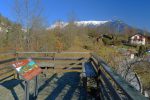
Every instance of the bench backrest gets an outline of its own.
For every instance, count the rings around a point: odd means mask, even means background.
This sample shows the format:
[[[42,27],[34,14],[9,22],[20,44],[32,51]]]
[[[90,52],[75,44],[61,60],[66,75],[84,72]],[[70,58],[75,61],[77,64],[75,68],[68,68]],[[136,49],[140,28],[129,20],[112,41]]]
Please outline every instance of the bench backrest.
[[[92,63],[90,64],[92,64],[94,68],[98,75],[98,72],[99,68],[98,64],[94,58],[90,57],[88,61]]]

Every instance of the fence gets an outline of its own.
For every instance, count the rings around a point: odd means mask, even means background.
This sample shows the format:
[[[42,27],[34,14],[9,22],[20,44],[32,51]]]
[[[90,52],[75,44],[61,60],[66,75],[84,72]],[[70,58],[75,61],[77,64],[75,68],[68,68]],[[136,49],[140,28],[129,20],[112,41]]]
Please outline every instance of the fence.
[[[106,63],[98,56],[96,54],[92,54],[92,57],[94,62],[94,66],[98,68],[99,85],[100,93],[102,100],[112,100],[110,99],[119,100],[123,100],[121,99],[130,100],[147,100],[149,99],[143,96],[143,95],[127,82],[119,75]]]
[[[32,58],[34,61],[35,59],[37,63],[42,62],[46,63],[45,64],[45,66],[49,66],[46,64],[55,63],[57,64],[57,66],[63,65],[67,66],[66,68],[62,68],[58,67],[55,69],[55,72],[61,72],[76,71],[81,72],[81,69],[77,70],[79,69],[73,69],[71,68],[75,66],[73,65],[78,65],[76,64],[81,62],[81,60],[82,60],[89,57],[90,56],[86,56],[89,55],[89,52],[59,52],[61,53],[55,52],[15,52],[13,53],[0,53],[0,55],[7,55],[7,57],[9,59],[1,60],[0,61],[0,82],[2,82],[6,80],[14,78],[18,78],[18,76],[11,66],[12,64],[12,62],[23,59]],[[75,62],[71,65],[69,65],[70,64],[66,62],[69,61],[68,62],[70,61]],[[8,56],[13,57],[15,58],[9,58]],[[68,65],[66,65],[67,63]]]

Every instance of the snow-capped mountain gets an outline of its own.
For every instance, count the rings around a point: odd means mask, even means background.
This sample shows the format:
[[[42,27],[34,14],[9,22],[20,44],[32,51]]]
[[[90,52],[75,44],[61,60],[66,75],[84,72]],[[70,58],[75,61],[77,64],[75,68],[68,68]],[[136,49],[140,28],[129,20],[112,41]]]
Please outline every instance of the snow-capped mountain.
[[[95,26],[99,26],[108,22],[110,21],[75,21],[74,23],[78,26],[87,26],[91,25]],[[68,25],[70,23],[66,22],[57,22],[55,23],[48,28],[48,29],[52,29],[58,27],[62,28]]]
[[[68,25],[68,24],[69,23],[65,22],[60,21],[62,22],[57,22],[53,24],[49,27],[46,29],[53,29],[57,27],[63,28],[64,27]]]
[[[74,24],[79,27],[82,26],[95,27],[107,29],[112,30],[114,32],[119,33],[117,32],[122,33],[127,29],[134,29],[141,33],[145,33],[145,31],[141,29],[139,29],[135,27],[133,27],[127,24],[121,20],[110,20],[106,21],[75,21]],[[67,22],[59,21],[61,22],[57,22],[52,25],[48,28],[47,27],[47,31],[49,29],[53,29],[57,27],[63,28],[67,26],[69,23]]]
[[[79,26],[80,26],[84,25],[82,26],[93,25],[98,26],[104,24],[108,22],[109,21],[78,21],[74,23]]]

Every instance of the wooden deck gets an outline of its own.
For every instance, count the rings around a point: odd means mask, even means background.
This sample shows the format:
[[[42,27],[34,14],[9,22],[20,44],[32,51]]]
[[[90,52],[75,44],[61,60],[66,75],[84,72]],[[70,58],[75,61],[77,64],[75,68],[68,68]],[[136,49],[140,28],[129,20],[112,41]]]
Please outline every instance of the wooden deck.
[[[46,78],[43,77],[43,75],[40,75],[39,78],[39,93],[37,99],[38,100],[85,100],[86,98],[86,94],[85,90],[82,86],[81,82],[80,81],[80,73],[76,72],[66,72],[68,73],[51,74]],[[24,98],[24,85],[23,81],[15,80],[10,80],[5,82],[1,84],[0,85],[0,100],[23,100]],[[33,92],[34,88],[34,83],[32,80],[30,83],[30,99],[32,99]]]
[[[82,63],[86,61],[87,56],[81,56],[81,54],[77,52],[74,54],[78,53],[80,55],[77,59],[75,56],[70,55],[69,51],[69,56],[65,57],[60,56],[60,53],[56,58],[56,53],[50,52],[48,53],[51,54],[55,54],[55,56],[45,57],[35,57],[31,55],[21,55],[24,54],[42,54],[41,56],[46,53],[47,54],[48,52],[24,52],[20,53],[16,52],[16,58],[4,60],[5,61],[0,61],[1,66],[0,67],[1,71],[0,75],[2,76],[5,74],[9,73],[9,70],[6,71],[5,69],[9,68],[4,66],[6,66],[11,65],[12,61],[15,61],[23,59],[30,57],[38,63],[42,63],[41,65],[46,67],[42,67],[44,71],[39,76],[38,84],[39,86],[37,98],[37,100],[89,100],[93,99],[89,95],[86,90],[82,85],[82,82],[80,78],[80,75],[82,71]],[[95,54],[91,54],[90,59],[94,59],[91,62],[93,66],[97,71],[98,76],[96,80],[97,86],[97,90],[99,91],[91,91],[91,93],[96,93],[92,95],[94,95],[100,99],[105,100],[136,100],[148,100],[148,98],[146,98],[132,86],[127,82],[119,75],[97,55]],[[6,80],[4,77],[4,81],[1,76],[0,78],[0,100],[24,100],[25,88],[24,81],[23,81],[16,76],[15,72],[12,76],[12,79]],[[33,80],[31,80],[29,85],[30,93],[30,100],[34,100],[33,98],[33,94],[35,89],[35,85]],[[54,68],[50,68],[52,63],[53,65],[54,63]],[[67,52],[63,53],[61,54],[67,54],[65,53]],[[44,66],[43,64],[44,61]],[[49,65],[50,62],[50,67]]]

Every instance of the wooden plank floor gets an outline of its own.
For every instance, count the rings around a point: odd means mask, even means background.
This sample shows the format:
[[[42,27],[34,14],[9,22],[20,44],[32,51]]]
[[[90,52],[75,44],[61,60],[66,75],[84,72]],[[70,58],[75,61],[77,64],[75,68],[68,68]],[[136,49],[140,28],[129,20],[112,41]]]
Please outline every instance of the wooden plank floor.
[[[44,88],[44,87],[39,88],[39,91],[38,100],[85,100],[86,98],[86,93],[85,89],[81,86],[80,79],[80,73],[76,72],[66,72],[68,73],[59,74],[54,76],[47,80],[47,83],[46,81],[45,86],[48,86]]]
[[[52,63],[55,63],[55,69],[44,69],[43,72],[45,74],[40,74],[38,78],[39,78],[39,93],[37,97],[37,100],[85,100],[87,96],[86,95],[86,91],[82,85],[81,83],[80,76],[80,72],[82,71],[82,67],[81,65],[83,61],[82,60],[80,61],[57,61],[53,62],[52,60]],[[24,81],[14,80],[9,80],[2,83],[0,83],[0,100],[23,100],[24,98]],[[30,81],[30,99],[33,100],[32,97],[34,89],[34,80]]]
[[[38,100],[85,100],[86,98],[86,93],[85,89],[81,86],[80,77],[80,73],[76,72],[65,72],[67,73],[51,74],[51,75],[49,74],[46,78],[41,75],[39,77],[39,93],[37,99]],[[0,84],[0,100],[23,100],[24,94],[24,87],[23,85],[24,83],[18,80],[10,80]],[[34,87],[34,83],[32,80],[30,83],[30,92],[31,94],[30,99],[32,99],[32,96]]]

